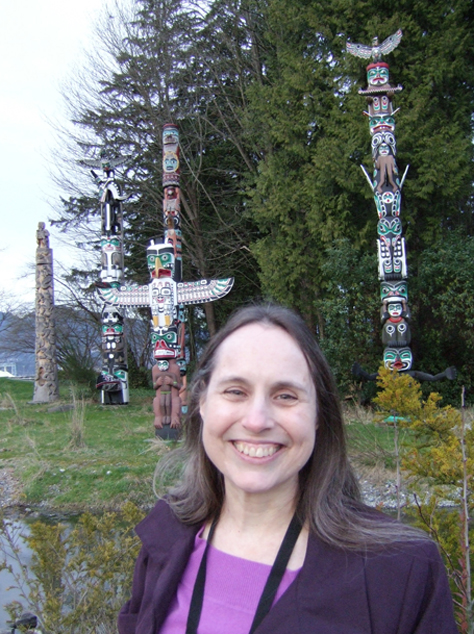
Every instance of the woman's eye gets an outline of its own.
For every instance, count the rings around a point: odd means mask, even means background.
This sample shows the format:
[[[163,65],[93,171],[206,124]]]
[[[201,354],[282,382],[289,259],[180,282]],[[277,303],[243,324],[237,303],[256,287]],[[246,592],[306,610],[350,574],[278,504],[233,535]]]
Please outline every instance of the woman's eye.
[[[276,396],[276,398],[279,400],[285,401],[289,402],[297,400],[297,398],[294,394],[288,393],[281,393]]]
[[[244,396],[244,392],[238,388],[229,388],[225,390],[224,394],[231,396],[238,397]]]

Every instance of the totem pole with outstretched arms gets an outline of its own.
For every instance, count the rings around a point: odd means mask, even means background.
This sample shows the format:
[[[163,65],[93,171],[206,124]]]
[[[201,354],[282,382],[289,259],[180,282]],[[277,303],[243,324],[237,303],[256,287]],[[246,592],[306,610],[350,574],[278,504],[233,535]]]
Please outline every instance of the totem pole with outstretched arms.
[[[382,55],[387,55],[397,47],[402,37],[402,30],[398,31],[379,44],[377,36],[373,40],[371,46],[347,42],[347,51],[355,56],[372,60],[366,68],[368,87],[357,92],[366,97],[368,106],[364,113],[369,119],[373,165],[373,174],[371,179],[365,168],[361,165],[373,194],[378,217],[378,272],[381,285],[380,295],[381,305],[382,341],[384,345],[383,362],[385,367],[408,373],[418,379],[432,381],[446,378],[453,379],[456,375],[455,368],[449,368],[440,374],[434,375],[412,370],[413,358],[411,347],[410,312],[408,301],[407,267],[405,241],[402,235],[401,211],[402,189],[408,170],[408,164],[401,179],[396,161],[395,114],[399,111],[393,107],[392,98],[402,90],[402,86],[392,86],[389,81],[389,65],[382,60]],[[353,367],[354,376],[367,380],[374,380],[378,374],[369,374],[356,362]]]
[[[100,161],[82,161],[81,163],[92,168],[101,168],[104,174],[100,175],[91,168],[91,172],[99,188],[101,215],[101,266],[100,281],[108,286],[118,288],[123,284],[124,274],[123,229],[123,214],[122,203],[128,196],[122,194],[121,188],[115,177],[114,169],[124,162],[120,160],[108,160],[103,155]],[[104,303],[102,314],[102,369],[95,386],[101,391],[101,404],[127,404],[129,400],[127,349],[124,331],[124,319],[123,310],[119,307],[111,307]]]
[[[163,128],[163,219],[164,233],[162,239],[152,239],[147,249],[147,261],[151,279],[149,284],[139,286],[134,284],[120,286],[103,282],[98,284],[99,294],[110,307],[147,306],[151,309],[151,337],[154,361],[152,372],[153,387],[156,391],[154,402],[154,427],[162,437],[170,437],[170,430],[178,430],[181,425],[181,414],[185,405],[186,369],[184,307],[190,304],[198,304],[215,300],[224,297],[232,288],[233,278],[210,280],[204,279],[194,282],[182,282],[180,198],[179,132],[175,124],[165,124]]]

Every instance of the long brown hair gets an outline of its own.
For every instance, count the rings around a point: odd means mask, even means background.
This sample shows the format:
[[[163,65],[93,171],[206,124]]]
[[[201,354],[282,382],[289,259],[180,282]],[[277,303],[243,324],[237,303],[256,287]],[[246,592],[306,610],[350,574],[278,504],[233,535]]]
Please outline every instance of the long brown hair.
[[[221,512],[225,494],[223,477],[206,455],[202,441],[202,421],[199,409],[200,401],[208,386],[214,368],[217,350],[224,340],[240,328],[255,323],[278,327],[287,332],[297,344],[305,357],[316,389],[317,407],[317,438],[312,455],[299,474],[299,495],[297,510],[302,522],[308,522],[311,531],[328,543],[342,547],[356,549],[380,546],[396,541],[426,537],[425,533],[390,520],[361,502],[359,485],[347,458],[345,429],[335,382],[328,364],[312,334],[302,318],[290,309],[274,304],[262,304],[242,308],[232,315],[228,322],[211,340],[201,358],[190,389],[190,398],[183,447],[173,452],[158,464],[155,480],[167,480],[172,466],[178,463],[182,465],[181,478],[168,492],[167,499],[180,521],[189,524],[201,523]]]

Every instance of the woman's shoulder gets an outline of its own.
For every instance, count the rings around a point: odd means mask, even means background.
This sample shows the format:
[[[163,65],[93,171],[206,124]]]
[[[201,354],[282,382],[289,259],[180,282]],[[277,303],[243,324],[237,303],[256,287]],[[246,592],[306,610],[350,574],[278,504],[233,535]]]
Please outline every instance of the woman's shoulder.
[[[199,529],[199,525],[191,526],[183,524],[177,517],[166,499],[159,499],[148,515],[136,526],[135,530],[143,545],[151,555],[155,555],[166,553],[178,543],[185,543],[192,542],[196,534]]]

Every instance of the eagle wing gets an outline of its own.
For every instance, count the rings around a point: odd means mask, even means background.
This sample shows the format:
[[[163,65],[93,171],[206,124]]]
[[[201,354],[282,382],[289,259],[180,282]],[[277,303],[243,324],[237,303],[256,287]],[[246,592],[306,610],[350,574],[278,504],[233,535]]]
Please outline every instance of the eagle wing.
[[[401,40],[403,34],[400,28],[396,33],[390,36],[384,40],[380,46],[380,52],[384,55],[386,55],[393,51],[399,44]]]
[[[366,59],[370,59],[372,55],[372,47],[362,44],[356,43],[346,42],[346,48],[348,52],[355,56]]]
[[[129,285],[131,286],[111,287],[102,288],[98,285],[97,290],[102,300],[109,305],[122,306],[150,306],[150,298],[149,285]]]
[[[226,278],[213,280],[205,279],[194,282],[183,282],[177,284],[177,294],[178,304],[196,304],[210,302],[224,297],[231,289],[234,282],[234,278]]]

